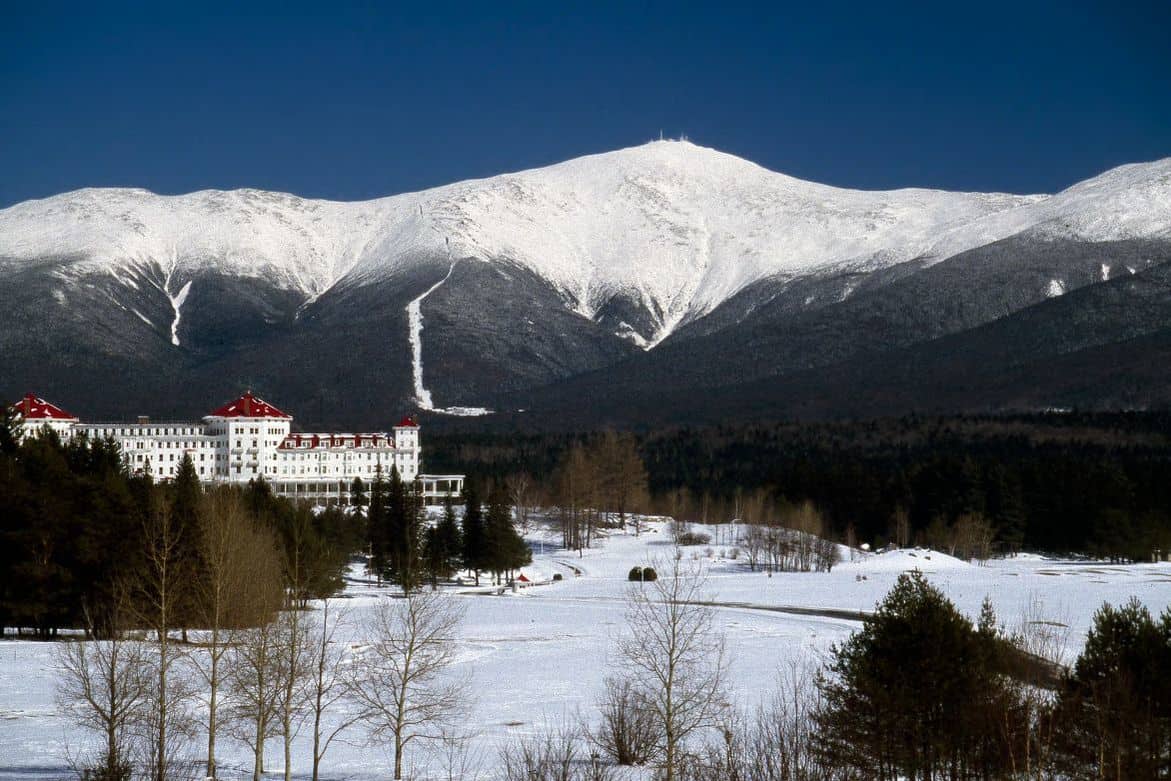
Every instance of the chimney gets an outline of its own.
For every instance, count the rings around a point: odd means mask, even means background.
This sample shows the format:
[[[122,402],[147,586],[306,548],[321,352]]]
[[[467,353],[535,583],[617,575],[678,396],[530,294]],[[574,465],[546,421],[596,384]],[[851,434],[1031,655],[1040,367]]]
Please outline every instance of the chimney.
[[[137,417],[137,423],[140,425],[147,425],[150,421],[149,416],[141,415]]]

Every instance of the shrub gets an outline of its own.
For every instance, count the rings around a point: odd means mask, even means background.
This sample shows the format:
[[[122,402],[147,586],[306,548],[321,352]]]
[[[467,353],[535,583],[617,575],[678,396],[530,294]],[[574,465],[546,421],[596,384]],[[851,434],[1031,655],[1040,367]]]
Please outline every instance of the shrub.
[[[643,567],[635,566],[630,571],[628,575],[628,580],[636,582],[638,581],[651,582],[657,580],[657,572],[651,567]]]
[[[688,531],[679,533],[676,539],[677,543],[682,546],[695,545],[706,545],[710,543],[711,539],[710,534],[701,533]]]
[[[563,575],[560,573],[554,573],[552,577],[553,582],[554,581],[559,581],[563,580]]]
[[[599,703],[601,722],[588,736],[591,742],[618,765],[643,765],[654,757],[661,738],[659,728],[652,709],[643,695],[638,692],[629,680],[608,679],[605,693]]]
[[[115,759],[89,768],[82,768],[80,775],[81,781],[130,781],[133,777],[133,766],[128,762],[121,759]]]

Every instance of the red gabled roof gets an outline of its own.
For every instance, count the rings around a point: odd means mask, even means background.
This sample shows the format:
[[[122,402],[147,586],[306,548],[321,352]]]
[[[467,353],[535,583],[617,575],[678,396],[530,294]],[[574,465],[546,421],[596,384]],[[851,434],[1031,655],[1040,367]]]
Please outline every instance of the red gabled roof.
[[[277,408],[253,395],[251,391],[247,391],[243,396],[221,407],[210,413],[208,417],[218,417],[233,418],[237,417],[254,418],[267,418],[292,419],[292,416],[288,415]]]
[[[78,417],[28,392],[23,399],[14,405],[15,410],[21,415],[24,420],[66,420],[77,421]]]
[[[418,427],[418,425],[412,417],[408,416],[404,416],[397,425],[396,428],[401,427]]]

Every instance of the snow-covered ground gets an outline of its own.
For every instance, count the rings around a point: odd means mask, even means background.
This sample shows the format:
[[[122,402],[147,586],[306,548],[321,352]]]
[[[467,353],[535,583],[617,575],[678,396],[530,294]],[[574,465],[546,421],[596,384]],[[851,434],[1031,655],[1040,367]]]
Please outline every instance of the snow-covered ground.
[[[749,706],[767,695],[778,671],[792,660],[821,660],[833,643],[844,638],[859,625],[841,613],[872,609],[903,571],[918,567],[967,614],[975,617],[985,596],[990,597],[1003,623],[1013,629],[1025,616],[1068,625],[1067,657],[1077,656],[1096,609],[1104,602],[1120,604],[1134,595],[1157,612],[1171,601],[1171,564],[1117,566],[1098,563],[1052,561],[1034,555],[975,566],[932,551],[902,550],[842,562],[829,573],[750,573],[743,555],[732,560],[729,528],[713,528],[711,545],[684,548],[684,562],[707,572],[709,598],[717,604],[717,627],[726,634],[736,702]],[[471,745],[490,768],[501,743],[583,715],[589,716],[608,672],[615,670],[614,638],[624,631],[624,596],[632,585],[625,580],[632,565],[660,562],[663,570],[673,547],[663,526],[653,523],[641,536],[617,532],[581,557],[555,547],[555,536],[533,536],[534,562],[524,573],[537,583],[516,594],[462,593],[467,612],[459,641],[461,658],[454,674],[472,677],[463,717],[465,728],[476,733]],[[53,644],[25,641],[0,641],[0,778],[59,778],[65,774],[65,748],[78,745],[82,737],[57,712],[54,702]],[[354,731],[352,744],[335,745],[325,759],[326,779],[387,778],[388,756],[382,749],[361,745],[361,731]],[[351,645],[361,640],[361,619],[386,591],[355,578],[347,590],[348,621],[344,641]],[[222,738],[221,761],[233,770],[223,777],[245,777],[250,761],[244,746]],[[304,732],[297,742],[296,777],[307,777],[309,744]],[[275,774],[283,768],[275,741],[269,753],[268,769]],[[409,757],[416,763],[439,762],[417,747]],[[562,573],[563,581],[551,582],[553,573]]]

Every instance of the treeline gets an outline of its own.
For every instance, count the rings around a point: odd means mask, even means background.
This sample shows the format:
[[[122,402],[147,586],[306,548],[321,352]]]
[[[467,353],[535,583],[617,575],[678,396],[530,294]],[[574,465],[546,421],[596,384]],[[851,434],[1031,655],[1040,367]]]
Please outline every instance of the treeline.
[[[337,592],[349,555],[362,546],[364,528],[350,515],[334,509],[316,513],[275,496],[262,480],[237,488],[222,487],[205,494],[189,459],[184,461],[174,481],[156,485],[150,477],[127,474],[116,443],[76,438],[64,443],[50,432],[17,440],[11,423],[0,428],[0,633],[9,628],[32,630],[41,637],[54,636],[60,629],[91,629],[103,632],[103,618],[116,602],[147,602],[145,586],[158,556],[159,534],[164,534],[176,602],[170,625],[178,631],[202,627],[198,597],[208,589],[212,570],[217,518],[226,512],[241,516],[239,527],[253,527],[279,558],[282,576],[289,589],[289,599],[299,602]]]
[[[514,571],[531,562],[531,552],[514,525],[510,493],[504,483],[498,482],[491,488],[486,506],[475,484],[470,484],[463,496],[458,498],[464,506],[463,518],[457,520],[454,497],[446,497],[442,518],[429,524],[420,484],[403,482],[393,466],[388,478],[379,473],[368,488],[358,477],[351,487],[352,518],[364,527],[367,556],[367,572],[378,579],[399,585],[405,594],[417,589],[426,581],[434,586],[461,570],[470,570],[478,586],[482,572],[492,573],[493,581],[511,580]]]
[[[649,765],[659,781],[984,781],[991,779],[1043,781],[1153,781],[1167,777],[1171,756],[1171,608],[1157,618],[1135,601],[1120,607],[1104,606],[1096,615],[1084,649],[1070,670],[1059,666],[1066,644],[1047,621],[1026,619],[1016,632],[1001,627],[987,601],[977,623],[970,621],[918,572],[904,574],[859,631],[833,648],[824,667],[798,662],[779,671],[777,687],[756,710],[740,709],[727,681],[728,661],[711,609],[693,598],[702,584],[676,571],[668,576],[631,593],[627,609],[628,639],[618,642],[616,671],[597,705],[597,719],[508,745],[500,755],[506,781],[553,777],[567,781],[613,781],[646,777],[625,768]]]
[[[1142,560],[1171,546],[1171,415],[1163,413],[1068,414],[1010,417],[949,417],[676,429],[628,434],[615,433],[494,435],[460,433],[429,437],[428,462],[436,469],[464,470],[483,479],[509,479],[522,474],[536,487],[537,502],[553,506],[564,500],[563,475],[574,450],[596,451],[606,438],[632,442],[646,480],[646,494],[636,497],[635,509],[701,522],[727,522],[736,517],[764,524],[810,501],[825,518],[827,532],[844,541],[849,536],[874,545],[923,543],[955,551],[1004,552],[1025,548]]]

